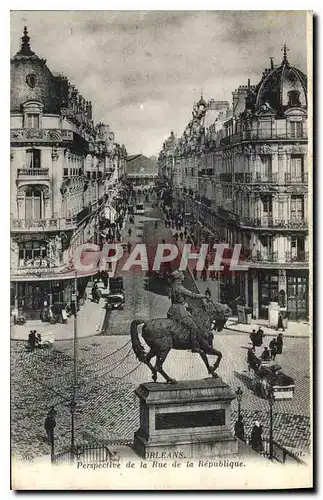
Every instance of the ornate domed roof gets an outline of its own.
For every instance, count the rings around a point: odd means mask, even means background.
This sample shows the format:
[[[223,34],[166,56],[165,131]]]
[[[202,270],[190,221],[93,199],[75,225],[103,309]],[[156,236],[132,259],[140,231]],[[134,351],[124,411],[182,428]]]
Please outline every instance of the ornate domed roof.
[[[285,44],[283,48],[284,56],[280,66],[264,72],[263,77],[256,89],[256,110],[263,106],[269,106],[278,114],[283,115],[286,110],[291,107],[296,107],[307,108],[307,81],[306,76],[303,72],[289,64],[287,57],[287,48]]]
[[[206,107],[207,105],[206,101],[203,99],[203,95],[201,95],[201,97],[199,101],[197,103],[197,107],[198,109],[201,105],[202,106]]]
[[[53,113],[55,114],[59,112],[59,91],[56,80],[52,73],[46,65],[46,60],[38,57],[30,48],[30,38],[28,35],[27,27],[24,27],[23,37],[21,38],[22,42],[20,51],[11,59],[11,97],[10,106],[11,112],[22,112],[23,105],[29,101],[36,101],[42,104],[44,113]]]

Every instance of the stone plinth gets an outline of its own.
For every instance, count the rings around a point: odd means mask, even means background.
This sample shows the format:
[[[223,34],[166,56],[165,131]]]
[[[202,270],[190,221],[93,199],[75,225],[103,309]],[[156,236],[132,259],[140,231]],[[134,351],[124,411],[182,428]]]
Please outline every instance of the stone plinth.
[[[134,448],[138,455],[145,458],[154,458],[154,453],[159,452],[155,457],[159,456],[163,452],[182,452],[186,458],[193,458],[228,455],[235,455],[238,451],[238,443],[231,431],[231,402],[235,397],[228,385],[223,382],[221,378],[183,381],[174,384],[150,383],[141,384],[135,392],[140,400],[140,427],[134,437]]]

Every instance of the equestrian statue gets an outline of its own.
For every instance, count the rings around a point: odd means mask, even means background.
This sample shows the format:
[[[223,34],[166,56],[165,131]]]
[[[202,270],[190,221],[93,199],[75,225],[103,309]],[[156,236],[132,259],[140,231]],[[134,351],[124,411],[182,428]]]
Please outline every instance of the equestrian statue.
[[[222,353],[213,348],[213,331],[222,331],[227,320],[233,313],[227,305],[211,301],[206,295],[194,293],[183,286],[184,276],[181,271],[176,270],[170,274],[171,283],[169,293],[171,304],[167,314],[167,318],[159,318],[150,320],[136,319],[132,321],[130,328],[132,346],[137,359],[147,365],[152,372],[152,378],[155,383],[159,372],[168,383],[177,383],[163,371],[163,364],[168,354],[171,349],[184,350],[190,350],[195,353],[199,353],[208,371],[213,377],[217,377],[216,372],[222,357]],[[146,343],[151,348],[147,354],[139,339],[138,330],[138,325],[142,325],[142,336]],[[189,307],[186,298],[191,300],[202,299],[202,306]],[[209,365],[207,354],[218,356],[214,366]],[[155,367],[150,362],[153,357],[157,357]]]

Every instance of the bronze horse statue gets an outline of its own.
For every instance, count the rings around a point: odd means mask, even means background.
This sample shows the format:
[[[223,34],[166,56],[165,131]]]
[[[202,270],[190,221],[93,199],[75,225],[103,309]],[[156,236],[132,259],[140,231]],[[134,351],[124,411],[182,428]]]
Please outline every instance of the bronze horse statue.
[[[135,354],[138,360],[146,364],[152,372],[152,378],[155,383],[159,372],[168,383],[176,383],[176,381],[167,375],[163,369],[163,364],[168,354],[171,349],[184,350],[192,349],[191,338],[190,332],[186,331],[180,322],[180,313],[176,305],[172,305],[169,310],[166,318],[148,320],[136,319],[132,321],[130,328],[132,346]],[[190,310],[193,318],[200,330],[200,337],[198,341],[199,347],[199,353],[208,371],[213,377],[217,377],[215,372],[219,365],[222,357],[222,353],[213,348],[213,330],[220,331],[223,329],[227,319],[232,313],[231,309],[225,305],[208,301],[201,307],[195,307]],[[138,325],[142,325],[142,336],[146,343],[151,348],[147,355],[139,339],[138,330]],[[209,365],[207,354],[218,356],[213,368]],[[151,359],[156,356],[156,362],[155,367],[150,363]]]

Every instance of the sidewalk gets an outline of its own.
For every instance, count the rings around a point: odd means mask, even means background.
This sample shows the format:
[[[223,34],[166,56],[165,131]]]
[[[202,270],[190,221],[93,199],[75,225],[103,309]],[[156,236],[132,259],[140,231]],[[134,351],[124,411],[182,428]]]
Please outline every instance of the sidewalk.
[[[31,329],[36,329],[39,334],[50,332],[54,333],[55,341],[66,340],[72,340],[74,337],[74,316],[69,316],[67,324],[56,324],[44,323],[40,320],[27,321],[25,325],[15,325],[11,326],[11,340],[20,340],[27,341]],[[80,309],[77,315],[78,338],[83,338],[97,335],[101,330],[106,312],[105,305],[105,300],[101,298],[98,304],[93,302],[89,299],[87,299],[84,305],[80,307]]]
[[[231,317],[226,324],[226,329],[234,332],[249,335],[253,329],[257,330],[260,325],[263,330],[265,335],[275,337],[277,336],[277,330],[268,327],[268,321],[262,319],[254,320],[253,319],[251,325],[238,323],[238,317]],[[187,266],[196,286],[200,293],[204,293],[207,287],[209,287],[213,301],[219,301],[220,293],[220,287],[219,282],[208,277],[204,282],[200,276],[200,271],[198,274],[198,279],[194,279],[193,272],[192,272],[195,265],[195,261],[189,261]],[[310,327],[308,322],[302,322],[288,321],[288,327],[283,333],[285,338],[289,337],[294,338],[310,338]],[[185,242],[178,240],[177,243],[179,250],[182,252]],[[177,230],[169,228],[173,235]]]
[[[103,296],[98,304],[91,301],[91,286],[87,286],[87,294],[88,298],[83,306],[81,306],[77,315],[78,339],[82,338],[91,337],[97,335],[101,332],[103,326],[106,313],[105,305],[106,303]],[[66,324],[56,324],[44,323],[40,320],[29,320],[23,325],[11,325],[11,340],[27,341],[30,330],[35,329],[39,334],[54,333],[55,341],[68,340],[73,340],[74,336],[74,316],[70,316]],[[125,243],[129,240],[127,232],[129,225],[127,214],[121,232],[123,242]],[[109,276],[113,277],[117,266],[113,262],[111,271],[109,271]]]

